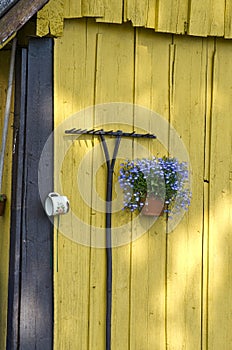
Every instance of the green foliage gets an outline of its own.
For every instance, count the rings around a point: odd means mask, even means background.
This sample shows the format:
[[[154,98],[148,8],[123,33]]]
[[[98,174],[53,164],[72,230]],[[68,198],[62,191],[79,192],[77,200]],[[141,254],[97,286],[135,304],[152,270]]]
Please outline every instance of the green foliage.
[[[178,210],[185,209],[186,211],[190,203],[191,194],[188,187],[189,181],[189,175],[186,162],[180,162],[175,158],[171,158],[165,156],[161,158],[143,159],[131,161],[127,161],[121,165],[119,180],[120,185],[123,189],[124,195],[124,208],[131,210],[129,211],[139,210],[143,207],[146,197],[152,196],[162,200],[168,208],[167,211],[170,212],[173,207]]]

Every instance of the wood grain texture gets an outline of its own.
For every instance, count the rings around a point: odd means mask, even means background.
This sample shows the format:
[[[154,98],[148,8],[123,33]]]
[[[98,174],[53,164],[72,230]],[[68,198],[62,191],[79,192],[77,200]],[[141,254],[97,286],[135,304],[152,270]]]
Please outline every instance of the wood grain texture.
[[[64,18],[78,18],[82,17],[82,12],[81,10],[82,4],[81,0],[65,0],[64,5]]]
[[[32,39],[29,44],[28,63],[27,104],[27,124],[25,140],[25,171],[23,181],[24,194],[22,210],[22,229],[21,270],[19,328],[20,347],[25,350],[35,348],[51,348],[53,343],[53,286],[51,260],[52,242],[51,238],[52,226],[43,209],[40,198],[38,180],[38,172],[45,169],[39,169],[39,161],[44,145],[53,129],[53,105],[52,101],[53,91],[52,78],[53,56],[53,43],[52,39],[45,38],[41,39]],[[42,192],[47,194],[53,188],[53,180],[51,176],[53,169],[50,167],[50,172],[43,185]],[[52,150],[50,150],[51,160],[52,166]],[[35,217],[38,217],[35,225]],[[46,200],[43,195],[42,200]]]
[[[139,1],[135,0],[128,0],[126,3],[126,20],[130,20],[134,26],[146,26],[148,7],[148,0]]]
[[[123,1],[121,0],[103,0],[103,15],[101,18],[97,18],[96,20],[97,22],[114,23],[122,23],[123,17],[123,13],[122,15],[123,9]]]
[[[232,4],[230,0],[226,0],[225,13],[225,38],[232,38]]]
[[[140,1],[136,0],[116,0],[112,1],[108,0],[62,0],[64,3],[64,11],[63,18],[69,18],[92,17],[98,22],[111,23],[120,23],[130,21],[136,27],[141,27],[152,28],[159,32],[178,34],[185,34],[195,36],[216,36],[228,38],[232,38],[231,11],[231,2],[228,0],[208,0],[203,2],[199,0],[194,1],[184,0],[144,0]],[[49,21],[51,17],[51,26],[54,26],[53,35],[61,35],[63,19],[61,13],[55,15],[57,5],[54,0],[50,0],[51,8],[55,8],[38,21],[38,31],[43,35],[48,31]]]
[[[116,130],[121,129],[128,131],[133,131],[133,117],[132,112],[128,113],[128,108],[125,108],[124,103],[133,103],[134,53],[133,39],[134,35],[133,28],[126,25],[122,27],[100,24],[99,28],[97,52],[96,83],[95,104],[105,103],[120,102],[117,106],[113,107],[111,111],[110,118],[104,110],[104,105],[96,112],[95,119],[96,125],[103,125],[107,129],[112,128]],[[130,302],[129,298],[130,288],[130,244],[129,243],[121,247],[114,247],[112,254],[113,259],[112,312],[112,329],[111,333],[112,341],[112,349],[124,348],[128,344],[129,334],[129,314]],[[106,180],[106,167],[102,166],[99,170],[97,180],[97,193],[105,200]],[[124,148],[127,147],[127,153],[132,154],[132,145],[131,141],[126,142],[122,140],[119,151],[119,156],[115,168],[115,176],[114,181],[117,183],[118,169]],[[113,228],[120,226],[126,223],[125,218],[119,210],[112,215],[112,222]],[[92,266],[100,264],[105,267],[105,251],[95,251],[93,257]],[[98,211],[94,217],[93,226],[105,226],[105,213]],[[90,343],[90,349],[97,343],[99,348],[104,348],[104,343],[99,339],[98,334],[93,327],[95,343]],[[93,322],[96,317],[96,313],[95,309],[100,306],[92,304],[92,325],[97,324]],[[112,140],[109,144],[110,153],[112,157]],[[104,273],[101,285],[105,285],[105,275]],[[93,197],[93,201],[97,202],[98,197]],[[105,327],[105,313],[104,315],[103,324]],[[119,122],[125,122],[125,126]],[[96,277],[93,272],[92,278]],[[116,195],[114,188],[114,199]],[[113,237],[116,238],[113,230]],[[97,162],[98,157],[94,157]],[[105,299],[101,301],[105,304]],[[109,123],[113,123],[111,127]]]
[[[103,0],[85,0],[83,1],[82,2],[82,16],[87,17],[102,17],[104,13],[104,9],[105,5]]]
[[[190,47],[187,38],[176,37],[173,44],[174,54],[170,56],[170,123],[175,128],[187,149],[191,161],[192,183],[192,200],[190,208],[173,232],[168,235],[167,255],[167,343],[170,349],[177,349],[181,348],[194,349],[201,347],[201,325],[199,321],[201,317],[202,242],[203,222],[203,202],[202,204],[204,157],[204,132],[205,92],[205,53],[202,49],[202,39],[192,39]],[[175,154],[176,140],[176,135],[170,132],[170,155]]]
[[[90,293],[89,289],[90,267],[90,248],[80,244],[73,242],[78,227],[71,220],[68,237],[59,234],[55,246],[55,254],[58,260],[58,268],[55,272],[55,312],[56,317],[55,328],[55,348],[63,349],[74,348],[88,348],[89,338],[89,313]],[[86,20],[76,21],[69,20],[66,24],[63,37],[57,40],[55,47],[55,119],[56,127],[77,112],[92,105],[94,100],[94,91],[96,36],[96,29],[90,23],[86,31]],[[62,170],[63,176],[59,179],[59,172],[55,179],[55,185],[61,181],[64,192],[70,200],[72,213],[82,219],[90,228],[92,218],[91,209],[91,202],[86,204],[81,195],[76,182],[76,176],[82,159],[92,148],[91,142],[80,141],[74,142],[61,139],[55,136],[55,159],[58,160],[60,156],[60,149],[64,148],[69,143],[70,148],[62,160],[64,164]],[[84,199],[91,198],[91,182],[92,174],[91,165],[87,161],[85,167],[85,174],[82,178],[81,185],[84,189]],[[72,120],[80,123],[80,127],[85,127],[85,114],[78,119]],[[74,38],[72,33],[76,33]],[[67,52],[72,53],[67,56]],[[90,234],[89,230],[86,235]]]
[[[132,245],[131,262],[131,304],[130,345],[131,349],[166,349],[165,321],[166,313],[165,309],[166,291],[166,226],[165,217],[157,219],[149,229],[150,218],[142,217],[141,219],[142,226],[147,228],[146,232],[138,239],[133,241]],[[139,29],[136,33],[136,55],[135,78],[135,104],[147,107],[149,112],[143,120],[143,127],[145,131],[157,134],[163,133],[168,145],[168,127],[164,130],[160,130],[151,111],[156,111],[168,118],[167,108],[168,104],[168,76],[169,64],[168,55],[171,36],[166,36],[158,35],[154,38],[152,31],[147,31],[143,29]],[[157,140],[147,141],[139,140],[135,142],[133,158],[142,158],[166,154],[167,150],[163,144],[159,142],[159,135]],[[134,223],[132,226],[132,234],[139,230]],[[135,126],[138,121],[142,117],[135,113]]]
[[[209,185],[210,189],[209,206],[209,230],[210,234],[209,239],[209,278],[208,333],[209,337],[208,342],[210,349],[225,348],[230,348],[232,345],[232,339],[230,330],[231,318],[231,303],[232,291],[231,286],[232,280],[231,267],[231,256],[232,242],[231,237],[232,217],[231,213],[232,177],[231,139],[232,129],[230,114],[230,110],[232,75],[230,70],[227,69],[228,65],[231,60],[231,47],[229,42],[217,39],[216,43],[213,79],[214,83],[212,104],[211,155]]]
[[[157,27],[158,8],[158,0],[148,0],[148,7],[147,16],[146,27],[149,28],[156,29]]]
[[[5,349],[6,343],[7,318],[8,286],[8,266],[9,256],[10,234],[10,218],[11,196],[11,180],[12,158],[12,149],[13,131],[10,126],[13,122],[12,118],[14,109],[12,102],[11,112],[12,112],[10,117],[5,156],[3,177],[2,192],[6,194],[8,199],[7,199],[5,212],[4,216],[0,217],[0,251],[2,258],[2,263],[0,267],[0,282],[1,286],[0,291],[0,306],[2,311],[0,315],[0,348]],[[0,54],[0,128],[1,132],[3,128],[6,99],[6,93],[8,85],[8,78],[10,63],[10,52],[6,51],[1,51]],[[0,145],[1,143],[2,132],[0,134]]]
[[[169,0],[165,0],[163,1],[159,1],[158,6],[157,23],[156,30],[159,31],[163,32],[180,34],[184,34],[187,30],[186,25],[187,27],[188,13],[188,3],[187,1],[175,0],[176,1]]]
[[[23,193],[23,176],[25,140],[26,104],[27,69],[27,49],[24,49],[16,54],[15,77],[15,97],[14,110],[15,114],[14,123],[14,137],[12,175],[12,196],[11,201],[12,205],[11,216],[10,247],[9,274],[8,299],[7,338],[7,345],[6,349],[10,349],[14,350],[18,348],[19,332],[19,317],[18,317],[20,310],[20,288],[21,266],[21,254],[22,240],[21,233],[22,219]]]
[[[195,349],[221,349],[231,342],[229,331],[230,319],[229,299],[231,295],[230,278],[230,241],[228,228],[230,224],[230,211],[229,198],[231,194],[230,144],[231,133],[229,108],[231,77],[227,70],[231,57],[231,45],[229,41],[161,34],[144,28],[135,29],[127,23],[120,26],[98,23],[94,19],[65,21],[64,37],[56,40],[55,51],[55,121],[58,125],[70,115],[92,104],[120,102],[116,108],[112,110],[113,128],[119,128],[125,119],[127,128],[135,127],[138,121],[135,110],[124,117],[123,103],[135,103],[158,113],[173,126],[186,147],[191,160],[192,188],[193,195],[190,210],[172,233],[165,235],[165,219],[159,219],[143,236],[129,244],[113,249],[113,302],[112,325],[112,349]],[[90,222],[91,248],[80,246],[59,234],[58,247],[59,268],[55,275],[56,300],[55,327],[55,345],[62,350],[73,346],[101,349],[105,346],[105,289],[106,269],[105,250],[98,248],[97,228],[105,226],[105,214],[98,202],[105,198],[106,166],[99,142],[97,138],[91,143],[72,144],[62,169],[70,175],[64,188],[72,200],[74,210]],[[88,196],[92,195],[91,210],[82,203],[75,187],[76,169],[89,150],[94,154],[88,164],[91,168],[89,177],[82,180],[83,187],[90,186]],[[144,145],[146,152],[163,155],[168,151],[160,142],[142,142],[120,144],[121,151],[115,170],[117,174],[121,160],[126,152],[132,157],[140,155],[140,146]],[[131,222],[130,236],[135,237],[138,227],[130,221],[134,218],[124,212],[117,211],[113,216],[113,227]],[[92,121],[95,127],[108,125],[107,107],[94,109]],[[176,146],[174,134],[166,130],[158,130],[170,145],[168,152],[173,153]],[[158,128],[151,115],[144,119],[143,127],[147,130]],[[224,132],[228,150],[218,138],[223,139]],[[219,309],[222,298],[226,303]],[[117,198],[116,186],[113,198]],[[217,52],[214,59],[215,43]],[[111,140],[110,152],[113,144]]]
[[[204,174],[203,204],[204,222],[203,238],[202,263],[202,349],[208,349],[208,308],[209,286],[208,282],[209,276],[209,233],[210,235],[209,226],[209,219],[210,215],[209,208],[209,200],[210,190],[209,185],[211,150],[210,146],[211,142],[211,130],[212,102],[213,80],[214,61],[215,55],[215,43],[214,39],[209,39],[203,41],[203,52],[205,52],[206,58],[206,99],[205,122],[205,151]]]
[[[224,31],[225,9],[225,1],[216,1],[218,0],[213,1],[207,0],[206,2],[196,1],[191,3],[189,10],[190,15],[189,22],[189,34],[199,36],[206,36],[210,35],[214,36],[224,36]]]
[[[0,20],[0,45],[4,44],[7,39],[13,35],[16,32],[39,10],[49,1],[47,0],[25,0],[24,2],[20,1],[17,2]]]

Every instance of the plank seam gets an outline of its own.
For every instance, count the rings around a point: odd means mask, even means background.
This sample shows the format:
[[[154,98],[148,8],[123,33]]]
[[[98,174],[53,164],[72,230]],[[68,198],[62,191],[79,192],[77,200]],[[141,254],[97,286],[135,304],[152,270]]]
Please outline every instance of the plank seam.
[[[207,151],[207,129],[207,118],[208,116],[210,121],[209,124],[208,135],[209,139],[208,148],[208,161],[206,164],[206,155],[205,153],[204,166],[204,171],[203,194],[203,225],[202,248],[202,303],[201,307],[202,311],[201,318],[201,324],[202,328],[201,333],[201,342],[202,350],[208,350],[208,317],[209,287],[209,226],[210,218],[209,214],[210,198],[210,189],[209,185],[210,173],[211,156],[212,130],[212,119],[214,84],[213,85],[214,79],[215,60],[216,50],[216,43],[214,39],[214,51],[211,59],[212,61],[212,67],[210,73],[208,68],[209,64],[209,49],[207,45],[206,79],[206,108],[209,102],[209,113],[206,109],[205,117],[205,138],[204,142],[205,152]],[[207,94],[210,89],[210,100],[207,99]],[[208,81],[208,74],[211,75],[209,84]]]

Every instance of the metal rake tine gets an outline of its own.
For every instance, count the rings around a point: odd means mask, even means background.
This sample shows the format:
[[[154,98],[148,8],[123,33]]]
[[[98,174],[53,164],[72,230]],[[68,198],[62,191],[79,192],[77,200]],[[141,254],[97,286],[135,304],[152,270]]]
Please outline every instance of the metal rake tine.
[[[66,134],[75,132],[76,128],[73,128],[69,130],[65,130],[65,132]]]
[[[102,133],[103,131],[103,129],[99,129],[97,130],[96,130],[92,133],[95,134],[97,135]]]
[[[147,133],[144,134],[136,133],[136,131],[128,132],[124,132],[121,130],[113,131],[115,130],[110,130],[106,131],[103,129],[96,129],[98,130],[92,129],[79,129],[73,128],[69,130],[66,130],[65,133],[68,134],[83,134],[98,135],[102,135],[120,137],[118,136],[122,137],[143,138],[155,139],[157,137],[153,134]]]

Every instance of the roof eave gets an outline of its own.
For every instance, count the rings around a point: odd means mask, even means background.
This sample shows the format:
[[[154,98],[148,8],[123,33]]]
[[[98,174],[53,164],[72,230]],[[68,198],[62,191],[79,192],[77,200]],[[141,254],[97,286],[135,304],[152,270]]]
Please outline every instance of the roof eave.
[[[0,48],[7,42],[10,37],[14,36],[14,34],[38,12],[49,0],[20,0],[12,7],[5,14],[0,20]]]

